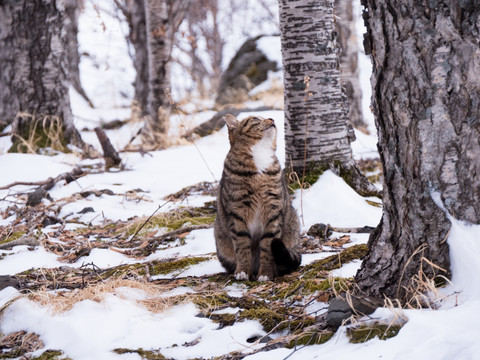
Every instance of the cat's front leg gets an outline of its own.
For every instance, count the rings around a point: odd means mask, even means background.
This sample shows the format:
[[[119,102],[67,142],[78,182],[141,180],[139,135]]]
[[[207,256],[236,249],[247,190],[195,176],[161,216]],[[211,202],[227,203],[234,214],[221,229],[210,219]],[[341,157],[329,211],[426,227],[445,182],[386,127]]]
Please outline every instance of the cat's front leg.
[[[274,273],[274,261],[271,249],[272,240],[273,238],[267,233],[268,236],[263,238],[260,240],[259,249],[260,249],[259,262],[258,281],[268,281],[273,279],[275,274]]]
[[[252,255],[250,234],[246,231],[240,231],[233,234],[234,239],[233,244],[234,244],[236,259],[236,267],[234,275],[237,280],[248,280],[252,275]]]

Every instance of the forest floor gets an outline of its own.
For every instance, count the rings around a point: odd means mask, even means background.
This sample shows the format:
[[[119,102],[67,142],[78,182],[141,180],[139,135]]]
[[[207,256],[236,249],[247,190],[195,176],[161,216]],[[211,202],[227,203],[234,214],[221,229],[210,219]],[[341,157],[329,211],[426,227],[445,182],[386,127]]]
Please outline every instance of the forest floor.
[[[3,289],[0,293],[3,337],[0,341],[1,358],[27,357],[32,359],[93,358],[135,358],[150,359],[173,358],[226,358],[239,359],[252,354],[278,348],[292,349],[325,342],[331,338],[336,330],[328,327],[324,320],[330,299],[351,289],[353,275],[366,251],[368,233],[313,232],[306,233],[317,217],[315,208],[321,211],[331,195],[322,194],[326,189],[320,186],[302,191],[305,224],[301,244],[304,261],[298,271],[270,282],[240,282],[224,272],[216,258],[212,227],[216,211],[215,200],[217,181],[203,181],[178,189],[183,173],[175,168],[157,166],[170,173],[168,184],[158,181],[152,173],[151,159],[161,156],[162,151],[143,154],[132,152],[136,161],[127,166],[128,157],[123,156],[121,167],[104,172],[103,159],[82,160],[71,154],[36,155],[5,154],[0,157],[1,167],[13,169],[1,182],[2,199],[0,235],[0,271]],[[157,335],[138,319],[137,341],[119,341],[118,337],[127,339],[128,327],[109,344],[109,331],[117,332],[107,320],[95,319],[95,311],[84,310],[80,316],[92,321],[85,327],[76,323],[76,311],[86,304],[94,304],[115,317],[119,310],[110,303],[112,296],[146,314],[162,316],[172,310],[188,306],[191,317],[179,322],[208,322],[193,329],[171,331],[167,345],[155,342]],[[344,209],[350,200],[337,199],[338,206],[330,205],[330,219],[334,221],[343,216],[341,227],[374,226],[381,212],[379,199],[356,197],[353,201],[374,219],[366,223],[355,220],[355,214]],[[198,158],[189,161],[190,154],[211,147],[212,139],[199,139],[197,146],[185,145],[171,149],[173,158],[204,178],[221,174],[221,155],[216,163],[208,156],[209,165],[198,164]],[[392,336],[392,328],[384,325],[368,331],[358,324],[359,334],[365,341],[377,335]],[[332,192],[343,193],[348,186],[331,172],[322,177]],[[55,179],[55,184],[32,206],[32,198],[49,183],[48,179],[39,180],[40,174]],[[378,159],[361,162],[370,174],[378,175]],[[82,353],[76,347],[92,343],[92,337],[104,338],[103,343]],[[107,132],[112,139],[125,130],[118,129]],[[228,145],[223,140],[217,148],[225,153]],[[220,134],[210,135],[216,140],[227,136],[223,129]],[[139,179],[155,179],[149,185]],[[273,117],[281,118],[280,112],[274,111]],[[351,332],[352,342],[359,338]],[[217,342],[224,343],[221,347],[211,345]],[[74,344],[68,339],[78,337]],[[169,188],[178,190],[167,194]],[[65,334],[57,336],[61,328]],[[174,310],[173,319],[179,317]]]

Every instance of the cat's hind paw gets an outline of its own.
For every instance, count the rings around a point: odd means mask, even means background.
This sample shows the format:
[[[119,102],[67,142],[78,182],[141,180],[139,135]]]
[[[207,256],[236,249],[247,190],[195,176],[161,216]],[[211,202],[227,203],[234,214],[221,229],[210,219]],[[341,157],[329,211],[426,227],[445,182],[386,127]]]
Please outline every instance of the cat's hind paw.
[[[236,274],[235,275],[236,280],[248,280],[249,278],[248,274],[247,274],[243,271],[240,272]]]
[[[270,280],[268,276],[266,275],[262,275],[258,277],[258,281],[261,282],[265,282]]]

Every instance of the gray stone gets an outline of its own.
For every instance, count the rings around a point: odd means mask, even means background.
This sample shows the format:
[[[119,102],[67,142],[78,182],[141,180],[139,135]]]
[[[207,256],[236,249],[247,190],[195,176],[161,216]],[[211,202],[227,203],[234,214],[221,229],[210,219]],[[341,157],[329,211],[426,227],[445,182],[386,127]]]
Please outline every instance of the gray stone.
[[[13,287],[17,289],[21,288],[20,287],[19,280],[15,277],[6,275],[2,275],[1,277],[0,275],[0,290],[2,290],[7,287]]]

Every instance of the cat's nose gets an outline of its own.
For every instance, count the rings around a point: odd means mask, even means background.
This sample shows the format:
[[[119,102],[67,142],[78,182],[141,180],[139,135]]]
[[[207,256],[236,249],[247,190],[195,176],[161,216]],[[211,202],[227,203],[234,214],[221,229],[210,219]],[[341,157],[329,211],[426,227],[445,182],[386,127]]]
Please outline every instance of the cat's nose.
[[[274,120],[271,118],[267,118],[266,120],[270,125],[273,124],[274,124]]]

